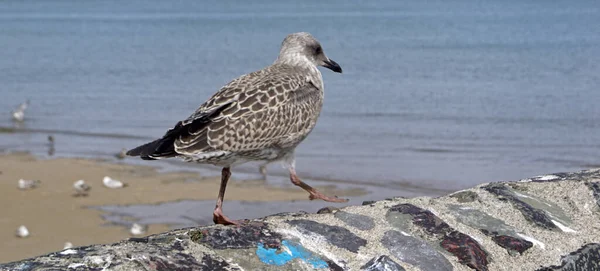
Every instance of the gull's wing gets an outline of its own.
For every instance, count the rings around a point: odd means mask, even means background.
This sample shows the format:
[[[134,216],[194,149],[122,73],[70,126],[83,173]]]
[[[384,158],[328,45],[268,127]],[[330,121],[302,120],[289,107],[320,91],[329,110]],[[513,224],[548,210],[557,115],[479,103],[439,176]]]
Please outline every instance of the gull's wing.
[[[195,155],[212,152],[234,152],[258,150],[271,147],[282,148],[306,136],[314,126],[322,103],[322,93],[311,80],[302,76],[290,67],[272,66],[263,70],[240,77],[223,87],[186,120],[178,122],[175,127],[169,130],[162,138],[131,150],[126,154],[134,156],[140,156],[144,159],[156,159],[181,155]]]

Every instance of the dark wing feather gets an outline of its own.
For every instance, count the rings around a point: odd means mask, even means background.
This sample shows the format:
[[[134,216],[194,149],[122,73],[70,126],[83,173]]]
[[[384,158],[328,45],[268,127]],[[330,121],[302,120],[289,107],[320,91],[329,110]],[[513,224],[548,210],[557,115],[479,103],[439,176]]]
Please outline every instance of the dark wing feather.
[[[226,108],[230,104],[225,104],[215,110],[202,115],[194,115],[197,117],[193,119],[187,119],[185,123],[180,121],[176,124],[174,128],[168,130],[163,137],[151,142],[137,147],[128,151],[126,155],[133,156],[139,156],[145,160],[153,160],[178,156],[179,154],[176,152],[174,142],[180,138],[186,138],[192,135],[197,135],[200,131],[205,129],[206,125],[210,123],[212,118]],[[203,137],[196,136],[195,144],[202,144],[208,146],[207,140],[197,140]]]

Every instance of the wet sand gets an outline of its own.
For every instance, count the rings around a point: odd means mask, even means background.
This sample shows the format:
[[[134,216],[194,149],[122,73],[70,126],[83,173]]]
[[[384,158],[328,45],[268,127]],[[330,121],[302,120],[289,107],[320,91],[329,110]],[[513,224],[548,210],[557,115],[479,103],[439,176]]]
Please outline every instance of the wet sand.
[[[152,167],[136,166],[95,160],[67,158],[40,160],[27,153],[0,155],[0,226],[0,262],[7,262],[61,250],[65,242],[70,242],[77,246],[114,242],[131,237],[128,228],[103,221],[101,210],[87,207],[107,205],[120,205],[149,204],[182,200],[216,200],[219,184],[219,177],[202,177],[195,173],[188,172],[160,173]],[[264,181],[243,181],[233,179],[228,186],[226,200],[259,202],[275,201],[307,200],[307,193],[297,187],[285,188],[268,186]],[[87,197],[74,197],[73,183],[80,179],[84,180],[93,187]],[[22,191],[17,188],[17,182],[20,178],[41,180],[41,185],[35,189]],[[110,189],[103,186],[102,179],[105,175],[126,182],[128,186],[121,189]],[[336,190],[332,186],[320,188],[323,192],[340,196],[350,196],[363,193],[356,190]],[[147,234],[153,234],[167,230],[170,225],[158,224],[151,224]],[[16,238],[16,229],[21,225],[25,225],[29,230],[31,235],[26,238]],[[212,213],[212,209],[208,208],[202,212]]]

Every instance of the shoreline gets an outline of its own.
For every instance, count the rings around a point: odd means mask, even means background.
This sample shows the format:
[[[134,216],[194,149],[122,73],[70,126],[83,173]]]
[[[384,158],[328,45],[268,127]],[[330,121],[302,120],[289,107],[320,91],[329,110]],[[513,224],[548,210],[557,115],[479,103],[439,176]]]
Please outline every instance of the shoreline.
[[[65,242],[71,242],[75,246],[82,246],[91,244],[116,242],[131,237],[127,226],[111,223],[102,218],[110,213],[101,211],[98,207],[109,205],[117,205],[124,206],[158,204],[186,200],[196,200],[215,201],[221,179],[217,176],[204,177],[195,172],[162,172],[155,167],[125,164],[97,159],[69,158],[40,158],[28,153],[0,154],[0,212],[3,216],[0,220],[0,252],[0,262],[7,262],[61,250]],[[259,180],[232,179],[228,185],[225,204],[229,201],[269,202],[282,201],[308,201],[308,193],[295,187],[278,187]],[[351,197],[365,195],[365,190],[356,188],[346,189],[339,189],[331,185],[317,187],[325,193],[344,197]],[[73,182],[83,178],[92,188],[88,197],[74,197]],[[102,184],[102,179],[105,175],[128,183],[128,187],[117,189],[105,188]],[[40,186],[30,190],[19,190],[16,183],[20,179],[42,180]],[[170,228],[168,224],[151,224],[146,235],[163,232]],[[21,225],[25,225],[29,230],[31,235],[26,238],[15,237],[16,229]],[[200,210],[212,215],[212,209]],[[234,203],[229,208],[233,210]]]

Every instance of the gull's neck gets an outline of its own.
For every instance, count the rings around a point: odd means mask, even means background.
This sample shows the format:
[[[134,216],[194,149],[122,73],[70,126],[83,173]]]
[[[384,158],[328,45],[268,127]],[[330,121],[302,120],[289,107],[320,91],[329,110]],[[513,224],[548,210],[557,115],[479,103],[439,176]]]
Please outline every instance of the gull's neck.
[[[300,68],[311,70],[317,70],[315,65],[304,55],[297,53],[281,53],[275,61],[274,64],[283,64],[293,66]]]

